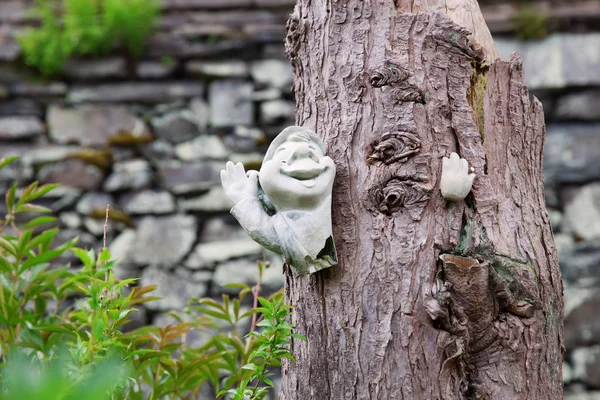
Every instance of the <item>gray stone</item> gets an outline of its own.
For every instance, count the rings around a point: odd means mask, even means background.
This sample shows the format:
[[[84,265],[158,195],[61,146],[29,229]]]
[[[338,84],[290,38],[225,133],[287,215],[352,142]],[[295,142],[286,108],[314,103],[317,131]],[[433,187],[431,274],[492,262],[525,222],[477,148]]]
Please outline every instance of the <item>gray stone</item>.
[[[9,96],[9,92],[7,88],[5,86],[1,85],[0,86],[0,100],[4,100],[3,101]]]
[[[45,144],[45,145],[33,147],[21,156],[21,160],[25,165],[38,166],[51,163],[55,163],[64,160],[69,156],[79,150],[79,146],[73,146],[51,145]]]
[[[220,183],[220,172],[224,164],[221,162],[185,163],[174,161],[164,161],[158,163],[157,170],[160,187],[178,195],[203,192]]]
[[[293,82],[293,74],[291,66],[288,61],[276,59],[271,59],[269,60],[253,61],[251,68],[251,74],[254,81],[260,84],[281,89],[288,92]]]
[[[600,345],[600,319],[597,318],[598,305],[600,304],[600,294],[595,286],[587,288],[576,285],[567,285],[565,287],[565,326],[564,331],[565,345],[568,351],[581,346]]]
[[[203,269],[210,268],[219,263],[229,260],[243,257],[254,256],[259,259],[264,251],[260,245],[248,237],[243,238],[197,244],[193,252],[185,263],[186,267],[194,269]]]
[[[248,82],[232,80],[224,80],[211,83],[209,91],[209,99],[211,114],[211,123],[213,127],[231,127],[237,125],[253,125],[253,106],[252,99],[253,85]]]
[[[28,117],[0,117],[0,140],[22,140],[31,138],[43,134],[45,130],[43,125],[37,117]]]
[[[125,213],[132,215],[152,215],[169,214],[175,212],[176,206],[174,197],[168,192],[164,191],[145,190],[143,191],[126,195],[121,199],[120,203]]]
[[[127,190],[137,190],[150,186],[152,179],[152,171],[148,162],[144,160],[138,159],[129,161],[117,163],[113,164],[113,171],[104,184],[104,190],[108,192],[113,192]]]
[[[56,183],[70,187],[82,189],[88,191],[92,191],[99,188],[104,178],[104,172],[97,166],[88,164],[78,159],[70,159],[54,164],[48,164],[43,166],[39,171],[37,175],[41,183]]]
[[[115,201],[113,197],[107,193],[99,192],[91,192],[84,194],[78,202],[76,207],[76,211],[81,215],[88,216],[98,213],[98,210],[105,210],[108,204],[109,205],[114,208]]]
[[[195,98],[190,101],[189,106],[190,109],[194,115],[197,124],[201,132],[206,131],[210,123],[210,108],[206,101],[200,98]]]
[[[87,231],[91,234],[101,239],[104,236],[105,230],[107,235],[113,236],[115,232],[123,230],[124,226],[123,223],[110,220],[106,226],[105,218],[95,218],[87,217],[83,219],[83,224]]]
[[[22,98],[14,98],[12,99],[3,99],[0,103],[0,116],[12,116],[10,117],[19,116],[34,116],[42,119],[44,113],[41,106],[32,99]]]
[[[231,216],[226,216],[225,218],[221,217],[214,217],[206,221],[199,238],[199,242],[206,242],[224,240],[246,238],[248,237],[247,233],[240,227],[238,222]]]
[[[146,265],[173,266],[182,260],[185,255],[189,253],[196,239],[197,231],[197,224],[195,218],[189,216],[175,215],[177,216],[157,217],[146,217],[141,220],[138,225],[136,239],[128,255],[131,260],[140,265]]]
[[[600,89],[590,89],[579,92],[569,93],[558,98],[554,114],[554,117],[558,119],[571,120],[596,121],[600,119]]]
[[[10,33],[0,27],[0,61],[12,62],[18,59],[21,54],[21,49],[13,34]]]
[[[117,236],[109,242],[108,247],[113,260],[118,260],[117,264],[113,267],[113,271],[117,279],[126,279],[140,276],[139,268],[132,261],[129,256],[131,249],[136,241],[136,231],[133,229],[125,229]]]
[[[180,310],[186,307],[188,302],[192,298],[196,298],[204,296],[207,290],[207,283],[199,282],[192,282],[189,278],[170,273],[158,267],[152,266],[145,269],[142,274],[141,281],[142,286],[157,284],[157,288],[152,294],[162,299],[146,303],[146,307],[152,310]]]
[[[579,190],[574,198],[565,208],[565,230],[571,233],[579,239],[587,240],[600,239],[600,183],[594,183],[583,187]]]
[[[33,83],[22,81],[13,83],[9,86],[9,90],[12,95],[16,96],[37,98],[44,97],[61,97],[65,95],[67,91],[67,85],[62,82]]]
[[[569,389],[571,388],[565,388],[564,400],[600,400],[600,391],[588,391],[575,393],[571,393]]]
[[[276,88],[265,88],[267,89],[259,90],[254,92],[252,98],[255,101],[262,101],[277,100],[281,98],[282,96],[281,90]]]
[[[60,220],[65,227],[69,229],[75,229],[80,228],[82,224],[82,220],[80,216],[80,215],[75,212],[64,212],[59,215]]]
[[[186,73],[190,75],[196,75],[217,78],[225,78],[232,77],[243,78],[248,76],[249,72],[247,64],[240,61],[217,62],[203,61],[188,61],[185,66]]]
[[[125,59],[118,57],[111,57],[109,58],[77,59],[69,60],[65,65],[62,72],[65,76],[73,80],[77,80],[90,81],[106,79],[125,78],[127,77],[127,65]]]
[[[560,258],[560,263],[563,279],[569,282],[574,282],[579,280],[583,280],[600,283],[600,268],[597,267],[600,265],[600,240],[595,241],[574,243],[570,249],[566,249],[559,254]]]
[[[72,209],[75,204],[81,199],[82,195],[82,190],[66,186],[60,186],[45,195],[46,198],[55,199],[49,208],[56,212],[60,212],[66,209]]]
[[[600,346],[593,346],[591,347],[575,349],[572,353],[573,375],[575,379],[579,380],[592,387],[599,388],[600,386]]]
[[[600,125],[572,124],[557,124],[555,125],[548,125],[547,129],[544,162],[545,181],[547,185],[579,183],[578,184],[600,179]]]
[[[222,140],[218,136],[210,135],[201,135],[190,141],[178,144],[175,149],[178,158],[184,161],[206,160],[208,159],[223,160],[227,159],[229,153]]]
[[[190,98],[202,96],[204,91],[204,84],[196,82],[190,82],[140,83],[128,82],[126,83],[106,84],[94,86],[83,86],[74,88],[68,95],[68,100],[75,103],[88,102],[128,102],[151,103],[163,103],[169,101],[185,98]]]
[[[260,106],[261,118],[263,123],[268,124],[283,124],[287,123],[292,124],[294,120],[295,112],[295,103],[290,101],[281,100],[265,101]]]
[[[227,148],[239,153],[247,153],[256,152],[260,146],[268,143],[268,140],[265,134],[262,130],[255,128],[249,128],[241,126],[235,126],[233,134],[225,136],[224,142]]]
[[[170,77],[174,74],[178,67],[178,63],[173,59],[164,62],[160,61],[144,61],[140,62],[137,66],[137,76],[142,79],[162,79]]]
[[[153,118],[151,122],[155,132],[163,139],[173,143],[179,143],[198,136],[201,132],[198,122],[193,112],[189,110],[181,110]]]
[[[178,202],[180,210],[187,213],[189,212],[212,213],[222,213],[227,212],[231,209],[232,205],[230,201],[225,194],[222,187],[214,187],[207,193],[198,197],[183,199]]]
[[[560,231],[561,229],[563,219],[563,215],[560,211],[552,209],[547,209],[548,214],[551,224],[552,228],[555,233]]]
[[[575,242],[573,238],[570,234],[558,233],[554,235],[555,243],[559,256],[562,254],[566,254],[571,251]]]
[[[233,8],[250,7],[254,5],[254,0],[162,0],[162,8],[166,10],[185,10],[201,8],[202,9],[212,9]]]
[[[175,157],[175,150],[172,144],[162,140],[157,140],[150,143],[144,144],[139,146],[138,148],[141,154],[144,158],[154,162],[171,159]]]
[[[561,33],[554,34],[543,40],[527,42],[520,42],[515,40],[497,39],[495,42],[502,59],[509,59],[511,53],[516,51],[520,54],[523,61],[527,86],[531,89],[553,89],[571,86],[591,86],[600,84],[600,75],[597,71],[598,60],[600,60],[600,33],[574,34]]]
[[[231,283],[241,283],[251,285],[256,284],[259,274],[256,259],[241,259],[226,262],[219,264],[216,269],[213,278],[213,283],[218,286],[221,291],[225,290],[225,285]],[[274,291],[282,287],[284,283],[282,267],[282,263],[272,265],[264,271],[260,287],[267,291]]]
[[[152,137],[145,123],[130,112],[125,106],[82,106],[71,108],[67,108],[59,106],[50,106],[47,117],[51,139],[59,144],[76,143],[86,146],[104,146],[118,139],[121,135],[126,134],[131,136],[131,141],[148,142]]]
[[[0,22],[4,22],[15,23],[24,21],[30,17],[30,7],[27,3],[22,0],[5,0],[0,3]]]

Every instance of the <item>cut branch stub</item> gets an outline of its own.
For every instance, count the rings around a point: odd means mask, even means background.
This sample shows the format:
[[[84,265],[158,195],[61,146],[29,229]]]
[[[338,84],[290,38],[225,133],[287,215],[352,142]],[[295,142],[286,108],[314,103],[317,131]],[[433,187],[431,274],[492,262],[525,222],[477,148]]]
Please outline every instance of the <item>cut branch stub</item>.
[[[390,61],[386,61],[384,65],[378,68],[374,69],[370,75],[370,83],[373,87],[378,88],[388,85],[398,84],[408,79],[411,75],[409,71],[403,67]]]
[[[382,136],[380,141],[374,145],[373,152],[369,155],[368,160],[371,163],[376,161],[380,161],[387,165],[397,162],[403,163],[407,161],[409,157],[419,152],[421,148],[421,142],[416,136],[407,132],[385,132]]]
[[[431,188],[425,186],[414,181],[404,180],[393,178],[386,183],[383,187],[372,188],[369,192],[369,196],[376,209],[383,214],[390,215],[398,211],[403,208],[407,209],[414,220],[418,220],[425,204],[429,200],[430,196]]]

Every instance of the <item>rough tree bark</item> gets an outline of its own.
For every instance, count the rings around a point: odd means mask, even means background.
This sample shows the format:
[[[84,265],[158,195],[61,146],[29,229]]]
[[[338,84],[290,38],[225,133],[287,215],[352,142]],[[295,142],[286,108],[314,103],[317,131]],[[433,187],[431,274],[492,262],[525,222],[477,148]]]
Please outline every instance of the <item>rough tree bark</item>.
[[[284,364],[281,399],[562,399],[562,285],[556,250],[544,200],[542,158],[545,130],[541,102],[530,97],[524,84],[522,62],[514,55],[509,62],[500,61],[475,0],[300,0],[289,20],[286,48],[294,69],[298,124],[312,128],[323,138],[338,169],[334,191],[334,233],[340,265],[303,278],[286,269],[286,297],[294,309],[295,331],[308,337],[308,343],[293,341],[297,362]],[[477,175],[472,192],[463,202],[447,203],[438,192],[442,158],[454,150],[467,159]]]

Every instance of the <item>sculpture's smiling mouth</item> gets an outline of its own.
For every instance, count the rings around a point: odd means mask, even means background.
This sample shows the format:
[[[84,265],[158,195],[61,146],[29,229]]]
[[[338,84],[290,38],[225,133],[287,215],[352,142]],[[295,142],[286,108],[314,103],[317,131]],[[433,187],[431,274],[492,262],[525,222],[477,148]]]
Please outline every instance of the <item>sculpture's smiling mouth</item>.
[[[284,164],[281,168],[281,173],[285,175],[300,181],[308,181],[306,182],[313,180],[324,172],[328,167],[315,162],[311,160],[304,160],[300,161],[297,161],[292,164],[288,166]]]

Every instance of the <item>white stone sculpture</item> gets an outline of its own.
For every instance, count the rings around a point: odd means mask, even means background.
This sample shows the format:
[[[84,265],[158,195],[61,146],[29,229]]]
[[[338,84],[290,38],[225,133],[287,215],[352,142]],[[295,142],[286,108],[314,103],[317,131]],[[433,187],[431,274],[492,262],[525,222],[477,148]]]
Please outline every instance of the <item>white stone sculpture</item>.
[[[227,162],[225,170],[221,171],[222,184],[226,194],[233,203],[231,212],[250,236],[257,242],[266,248],[282,255],[286,263],[292,266],[299,275],[311,273],[337,264],[337,257],[332,236],[331,209],[332,188],[336,169],[333,160],[325,155],[325,145],[311,130],[302,127],[292,126],[285,129],[274,139],[267,151],[260,172],[250,170],[246,173],[242,164]]]
[[[446,200],[453,201],[460,201],[466,198],[466,197],[471,190],[474,179],[476,175],[473,173],[469,173],[469,168],[467,160],[460,158],[458,154],[454,152],[452,152],[449,158],[443,156],[442,163],[442,172],[440,184],[440,188],[442,195]]]

